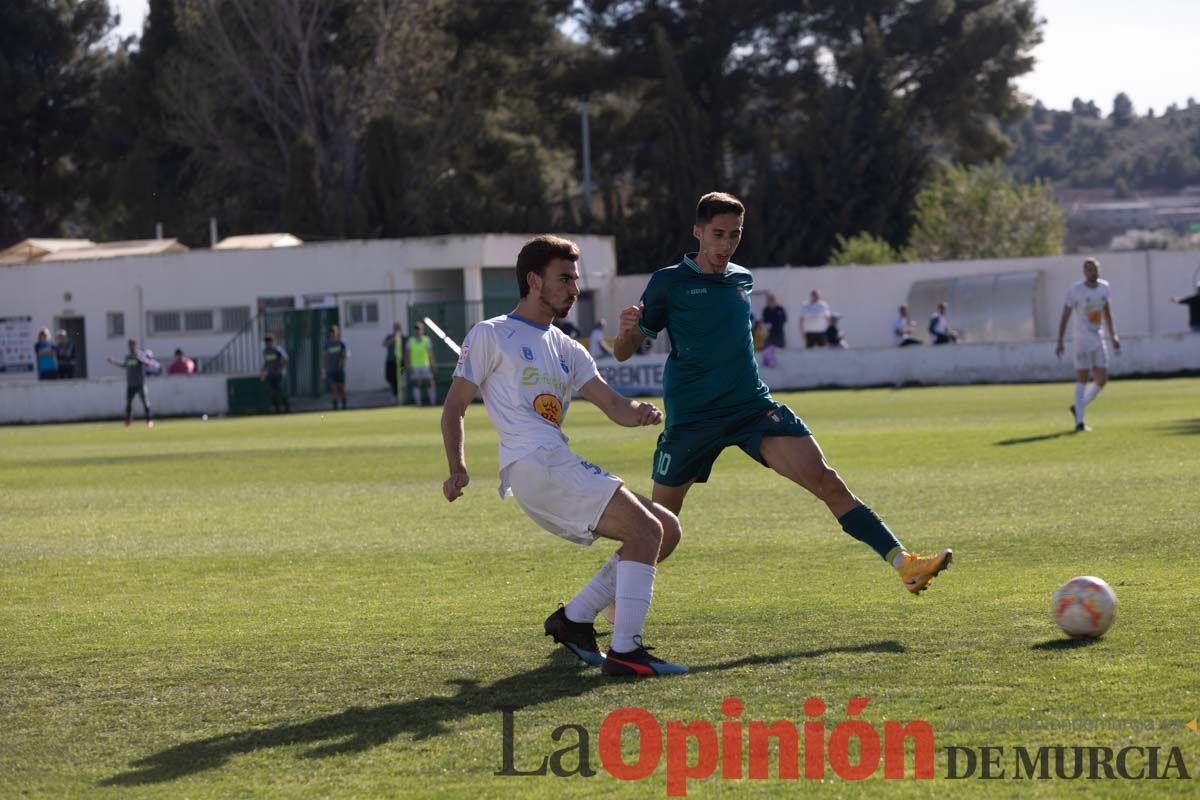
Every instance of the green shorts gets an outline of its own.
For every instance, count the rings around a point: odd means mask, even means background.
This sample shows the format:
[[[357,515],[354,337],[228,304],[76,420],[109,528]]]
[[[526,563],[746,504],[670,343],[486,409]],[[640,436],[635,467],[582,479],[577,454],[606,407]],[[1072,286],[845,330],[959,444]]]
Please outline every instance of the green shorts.
[[[659,437],[652,467],[652,482],[666,486],[681,486],[692,481],[703,483],[707,481],[713,464],[724,449],[736,445],[752,458],[766,466],[760,451],[761,441],[766,436],[802,437],[811,435],[811,431],[799,417],[786,405],[776,403],[771,407],[746,417],[697,422],[668,427]]]
[[[146,403],[147,397],[144,384],[142,385],[131,386],[127,385],[127,403],[131,403],[135,397],[140,396],[142,402]]]

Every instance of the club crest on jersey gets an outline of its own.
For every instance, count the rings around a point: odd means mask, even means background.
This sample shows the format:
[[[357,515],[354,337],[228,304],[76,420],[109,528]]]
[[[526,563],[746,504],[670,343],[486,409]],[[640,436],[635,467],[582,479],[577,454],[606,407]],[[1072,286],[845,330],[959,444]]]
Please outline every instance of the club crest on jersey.
[[[534,354],[532,350],[529,346],[522,346],[521,350],[521,354],[524,359],[531,362],[534,361]]]
[[[560,359],[560,366],[564,374],[569,374],[569,367],[566,362]]]
[[[559,398],[553,394],[545,393],[537,395],[533,400],[533,408],[540,416],[556,425],[561,426],[563,410],[562,404]]]
[[[464,344],[461,348],[460,356],[457,362],[457,366],[459,367],[463,366],[467,359],[470,347],[470,344]]]

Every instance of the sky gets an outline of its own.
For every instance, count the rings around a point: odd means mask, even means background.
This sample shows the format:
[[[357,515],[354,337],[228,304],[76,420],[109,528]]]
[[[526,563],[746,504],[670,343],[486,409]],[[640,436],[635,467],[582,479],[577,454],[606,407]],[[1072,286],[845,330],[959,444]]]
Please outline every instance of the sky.
[[[1033,51],[1037,62],[1033,71],[1018,80],[1019,89],[1052,109],[1069,109],[1073,97],[1094,101],[1106,114],[1111,110],[1113,97],[1123,91],[1132,99],[1137,113],[1144,114],[1149,107],[1159,113],[1172,103],[1184,106],[1189,96],[1200,100],[1200,46],[1196,45],[1200,22],[1200,0],[1036,0],[1038,16],[1044,18],[1043,43]],[[140,35],[148,0],[108,0],[122,16],[118,36]]]

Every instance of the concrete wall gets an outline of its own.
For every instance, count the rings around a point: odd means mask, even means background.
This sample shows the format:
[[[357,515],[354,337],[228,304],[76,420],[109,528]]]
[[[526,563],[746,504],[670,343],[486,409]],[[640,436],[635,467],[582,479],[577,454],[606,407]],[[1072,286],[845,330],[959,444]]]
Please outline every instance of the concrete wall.
[[[906,302],[912,284],[930,279],[1037,270],[1043,273],[1036,305],[1036,328],[1043,336],[1055,336],[1066,290],[1082,277],[1082,256],[1062,256],[1053,258],[920,263],[850,267],[802,268],[755,268],[754,310],[759,315],[769,290],[789,312],[787,337],[790,346],[800,343],[799,311],[812,289],[818,289],[833,309],[843,315],[840,328],[852,347],[886,346],[892,344],[891,325],[900,304]],[[1102,277],[1111,283],[1114,324],[1120,337],[1188,331],[1186,308],[1169,303],[1169,297],[1189,295],[1194,291],[1200,251],[1148,251],[1100,255]],[[616,277],[603,316],[615,320],[621,307],[637,302],[648,279],[647,275]],[[924,332],[928,319],[914,319],[919,332]],[[953,327],[954,308],[949,311]]]
[[[1063,381],[1075,380],[1071,351],[1056,359],[1052,341],[1036,341],[928,346],[806,350],[792,349],[779,352],[775,368],[760,367],[761,378],[772,390],[781,391],[828,387],[855,387],[910,384],[937,385]],[[1184,333],[1124,338],[1120,355],[1110,352],[1110,373],[1113,377],[1200,370],[1200,334]],[[664,355],[649,355],[619,363],[609,358],[599,362],[602,377],[624,394],[661,394]]]
[[[106,357],[123,358],[128,338],[135,338],[166,366],[177,347],[193,358],[215,355],[232,337],[232,332],[149,334],[148,312],[245,306],[254,314],[260,297],[359,293],[341,297],[343,321],[346,302],[361,301],[373,293],[379,305],[379,322],[343,328],[343,337],[352,352],[347,379],[350,390],[385,389],[383,340],[397,321],[408,329],[407,304],[414,299],[462,299],[465,271],[493,267],[513,268],[518,250],[530,236],[519,234],[482,235],[337,242],[267,250],[190,251],[185,253],[72,262],[36,263],[0,266],[0,316],[32,316],[34,328],[53,327],[58,317],[84,317],[88,377],[120,376],[119,371],[105,362]],[[615,272],[615,251],[612,237],[563,234],[580,243],[584,281],[607,281]],[[122,312],[126,322],[123,336],[106,337],[106,313]],[[34,380],[32,374],[0,375],[0,383]],[[393,294],[404,290],[423,292],[415,295]]]
[[[0,381],[0,424],[58,422],[97,419],[123,419],[126,390],[125,377],[117,377],[62,381]],[[150,404],[155,416],[214,415],[228,413],[226,376],[161,376],[148,379],[146,385]],[[134,419],[142,419],[141,403],[134,399]]]

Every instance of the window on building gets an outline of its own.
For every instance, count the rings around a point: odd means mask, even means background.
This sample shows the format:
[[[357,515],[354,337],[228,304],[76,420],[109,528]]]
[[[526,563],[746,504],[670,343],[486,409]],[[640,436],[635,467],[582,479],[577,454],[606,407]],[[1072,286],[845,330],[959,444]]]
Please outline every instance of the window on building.
[[[238,306],[236,307],[223,307],[220,309],[221,319],[221,331],[226,332],[238,332],[248,324],[250,320],[250,308],[247,306]]]
[[[214,328],[214,312],[210,309],[204,309],[202,310],[191,310],[183,312],[184,330],[190,332],[211,332]]]
[[[379,318],[378,302],[374,300],[365,300],[363,301],[347,301],[345,309],[345,323],[347,327],[378,324]]]
[[[175,333],[182,330],[182,323],[181,314],[177,311],[170,311],[168,312],[152,312],[148,313],[150,334],[155,335],[165,333]]]
[[[108,312],[106,316],[106,326],[107,338],[111,339],[124,337],[125,333],[124,312]]]

